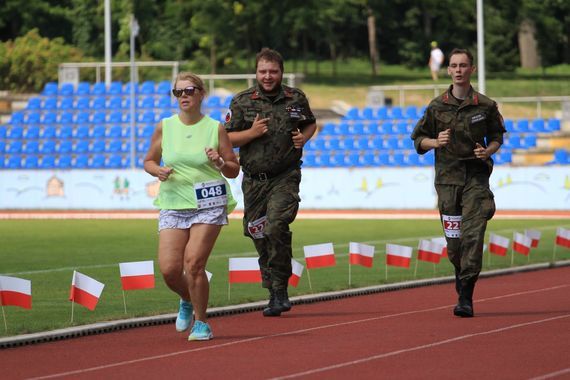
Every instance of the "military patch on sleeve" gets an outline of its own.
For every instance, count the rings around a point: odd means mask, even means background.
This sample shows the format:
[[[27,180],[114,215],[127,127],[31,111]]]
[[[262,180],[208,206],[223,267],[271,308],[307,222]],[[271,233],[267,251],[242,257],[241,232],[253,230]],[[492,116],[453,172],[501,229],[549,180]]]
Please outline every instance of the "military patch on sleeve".
[[[226,114],[225,119],[225,123],[227,123],[231,121],[232,113],[230,108]]]
[[[486,119],[486,115],[483,113],[478,113],[480,114],[473,115],[471,118],[471,124],[473,124],[482,121]]]

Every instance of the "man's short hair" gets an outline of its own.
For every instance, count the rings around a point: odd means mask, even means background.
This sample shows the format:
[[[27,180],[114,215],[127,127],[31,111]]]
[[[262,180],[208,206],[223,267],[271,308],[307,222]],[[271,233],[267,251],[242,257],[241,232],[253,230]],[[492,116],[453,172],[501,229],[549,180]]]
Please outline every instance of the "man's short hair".
[[[467,49],[458,48],[454,48],[450,53],[449,56],[449,60],[451,60],[451,58],[453,55],[460,54],[465,54],[468,58],[470,62],[470,65],[473,66],[474,57],[473,56],[471,52]]]
[[[274,62],[278,63],[282,73],[284,72],[284,66],[283,59],[280,53],[275,50],[274,50],[267,48],[262,48],[262,49],[256,56],[256,69],[257,71],[257,67],[260,60],[265,60],[270,62]]]

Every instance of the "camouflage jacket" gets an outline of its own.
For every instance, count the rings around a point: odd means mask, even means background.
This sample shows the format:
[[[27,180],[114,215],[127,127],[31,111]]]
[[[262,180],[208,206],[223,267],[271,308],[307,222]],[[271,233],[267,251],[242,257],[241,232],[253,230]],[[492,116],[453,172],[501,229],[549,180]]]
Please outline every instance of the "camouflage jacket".
[[[465,184],[466,175],[468,170],[475,170],[490,175],[494,163],[490,157],[486,162],[475,158],[473,151],[477,142],[485,148],[492,141],[503,144],[503,135],[506,131],[502,117],[499,112],[496,103],[487,97],[471,89],[466,98],[461,104],[451,95],[452,85],[446,92],[431,101],[423,116],[416,125],[411,135],[417,152],[422,155],[427,152],[420,147],[421,141],[425,138],[436,139],[439,133],[447,129],[451,129],[451,142],[446,146],[435,150],[435,184],[461,185]]]
[[[282,85],[281,90],[273,101],[264,95],[257,85],[238,94],[232,99],[229,112],[226,116],[225,127],[228,132],[235,132],[250,129],[257,114],[262,118],[269,117],[268,130],[266,134],[239,148],[240,163],[245,173],[256,174],[263,172],[269,174],[275,174],[283,172],[292,167],[297,167],[301,164],[302,149],[296,149],[293,144],[292,137],[292,132],[315,122],[315,118],[311,110],[307,99],[304,93],[298,89]]]

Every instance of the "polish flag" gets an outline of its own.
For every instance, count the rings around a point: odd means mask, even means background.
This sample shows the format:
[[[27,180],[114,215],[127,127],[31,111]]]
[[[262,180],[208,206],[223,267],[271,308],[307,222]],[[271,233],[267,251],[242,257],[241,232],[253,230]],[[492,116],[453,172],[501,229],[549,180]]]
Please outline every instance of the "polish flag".
[[[304,246],[304,252],[306,263],[307,269],[310,269],[322,267],[335,266],[336,264],[334,253],[334,248],[332,243],[326,243],[314,245]]]
[[[530,230],[525,230],[525,235],[531,238],[532,242],[531,246],[534,248],[534,247],[538,247],[538,244],[540,240],[541,236],[541,232],[537,230],[528,229]]]
[[[502,236],[491,233],[489,236],[489,252],[501,256],[506,256],[508,249],[510,240]]]
[[[137,262],[119,263],[122,286],[123,290],[149,289],[155,287],[155,282],[153,261],[141,261]]]
[[[411,260],[413,249],[412,247],[398,245],[392,244],[386,244],[386,253],[387,265],[399,266],[402,267],[409,268]]]
[[[373,267],[373,259],[375,251],[375,247],[373,246],[360,243],[350,242],[349,245],[349,261],[351,265],[360,265],[366,267]]]
[[[435,243],[439,244],[443,246],[442,255],[442,257],[448,257],[447,245],[447,241],[445,237],[441,237],[437,238],[432,238],[431,241]]]
[[[292,268],[292,274],[289,279],[288,284],[294,287],[297,287],[299,282],[300,278],[302,275],[304,268],[304,266],[295,260],[293,259],[291,260]]]
[[[532,244],[532,239],[529,237],[523,234],[519,233],[515,233],[514,235],[513,244],[513,250],[518,253],[529,256],[528,255]]]
[[[560,246],[567,247],[565,248],[570,248],[570,230],[560,227],[557,230],[556,240],[555,243]]]
[[[249,258],[229,258],[229,283],[261,283],[261,273],[257,256]]]
[[[432,262],[435,263],[439,263],[441,259],[444,247],[444,246],[432,241],[426,240],[420,240],[418,248],[418,259],[424,261]]]
[[[94,310],[97,304],[103,290],[104,284],[92,278],[78,272],[74,270],[69,300],[75,302],[84,306],[90,310]]]
[[[6,276],[0,276],[0,305],[5,306],[17,306],[28,309],[31,309],[31,304],[32,300],[31,293],[31,281],[19,278]]]

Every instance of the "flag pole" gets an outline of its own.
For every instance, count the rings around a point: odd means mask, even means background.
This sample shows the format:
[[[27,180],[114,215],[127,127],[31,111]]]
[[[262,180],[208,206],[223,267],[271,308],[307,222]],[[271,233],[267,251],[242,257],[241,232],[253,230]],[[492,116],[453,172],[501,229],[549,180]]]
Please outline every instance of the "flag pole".
[[[553,252],[553,256],[552,261],[555,262],[556,260],[556,253],[557,249],[557,245],[555,242]]]
[[[388,280],[388,265],[386,262],[385,275],[386,283]]]
[[[5,314],[4,306],[2,304],[2,312],[4,324],[5,330],[6,333],[8,331],[7,326],[7,322]]]
[[[228,281],[228,300],[230,300],[231,294],[230,296],[231,292],[231,281]]]
[[[313,291],[312,286],[310,274],[310,271],[308,267],[307,268],[307,276],[309,284],[310,289],[311,293]]]
[[[417,274],[418,264],[419,260],[416,260],[415,264],[414,275],[414,280],[417,276]]]
[[[123,299],[124,309],[125,314],[127,314],[126,299],[125,292],[126,291],[122,290]]]
[[[74,319],[74,302],[75,304],[74,300],[71,300],[72,304],[71,311],[71,321],[69,322],[73,323]]]
[[[351,286],[351,269],[350,258],[349,256],[348,267],[348,285],[350,289]]]
[[[433,263],[434,277],[436,274],[436,263]]]
[[[514,261],[514,250],[515,249],[511,248],[511,267],[513,267]]]

